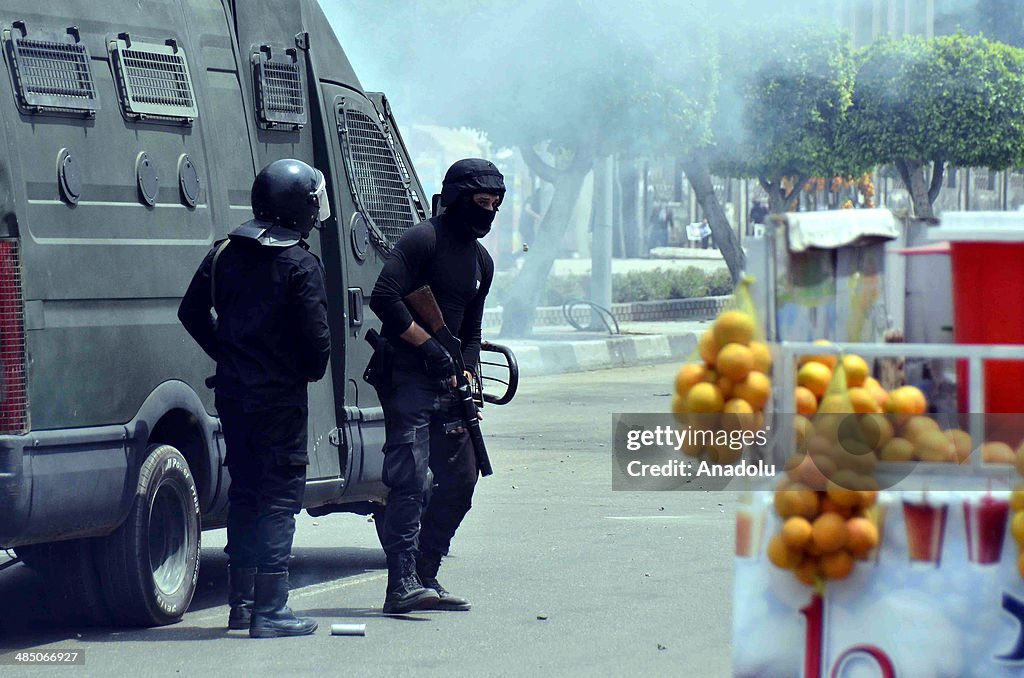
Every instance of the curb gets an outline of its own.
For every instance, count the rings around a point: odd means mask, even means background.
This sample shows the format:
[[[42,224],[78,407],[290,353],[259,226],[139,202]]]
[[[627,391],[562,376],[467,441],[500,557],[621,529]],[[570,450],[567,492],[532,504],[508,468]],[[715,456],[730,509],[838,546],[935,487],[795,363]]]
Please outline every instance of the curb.
[[[624,335],[595,340],[559,341],[548,341],[512,340],[499,342],[510,348],[516,356],[521,377],[597,370],[686,359],[697,350],[697,334],[692,332],[676,334]]]

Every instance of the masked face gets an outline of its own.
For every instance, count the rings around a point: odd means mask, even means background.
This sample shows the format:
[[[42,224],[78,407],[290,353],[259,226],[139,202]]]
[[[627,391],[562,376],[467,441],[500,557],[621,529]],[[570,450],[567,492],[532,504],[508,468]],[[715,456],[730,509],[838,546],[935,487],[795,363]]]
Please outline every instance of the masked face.
[[[478,239],[488,235],[502,198],[493,194],[477,193],[469,199],[460,199],[448,209],[447,214],[451,215],[453,226],[467,238]]]

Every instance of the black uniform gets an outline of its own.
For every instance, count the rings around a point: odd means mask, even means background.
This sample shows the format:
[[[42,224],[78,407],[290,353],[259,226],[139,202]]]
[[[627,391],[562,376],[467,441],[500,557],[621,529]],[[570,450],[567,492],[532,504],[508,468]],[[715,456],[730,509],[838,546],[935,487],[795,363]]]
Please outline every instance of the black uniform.
[[[378,392],[385,415],[386,439],[383,481],[390,488],[381,541],[388,558],[389,582],[384,612],[401,612],[428,606],[450,609],[469,610],[469,603],[445,591],[435,579],[440,560],[447,553],[454,534],[470,508],[479,471],[468,433],[445,434],[444,425],[460,419],[453,393],[436,371],[448,356],[433,338],[418,348],[400,337],[414,320],[402,297],[424,285],[430,286],[449,330],[461,340],[464,363],[470,371],[479,362],[481,327],[485,299],[493,279],[494,263],[478,239],[487,233],[496,211],[476,204],[472,197],[478,193],[505,195],[501,173],[486,160],[470,159],[455,163],[445,177],[442,201],[448,211],[408,229],[396,245],[373,289],[369,306],[382,321],[382,334],[394,347],[391,386]],[[434,488],[426,488],[428,467],[432,471]]]
[[[493,260],[477,240],[462,238],[444,216],[435,217],[406,231],[379,275],[369,305],[382,321],[382,333],[395,347],[393,387],[381,395],[387,429],[383,482],[390,487],[383,547],[388,553],[415,552],[418,532],[420,550],[443,555],[447,552],[453,535],[470,507],[478,471],[468,434],[446,435],[442,426],[458,418],[453,395],[428,377],[418,350],[397,336],[411,324],[413,318],[401,298],[426,283],[430,286],[447,325],[462,342],[464,362],[469,369],[479,361],[483,306],[493,278]],[[424,511],[424,492],[428,464],[436,486]]]
[[[233,237],[216,261],[216,324],[211,316],[211,266],[217,246],[204,258],[183,299],[178,313],[182,324],[217,364],[216,403],[227,443],[226,463],[231,473],[227,550],[232,567],[255,567],[261,572],[286,572],[294,528],[294,515],[301,510],[307,459],[307,383],[323,378],[331,348],[323,270],[319,261],[302,243],[288,247],[265,247],[254,239]]]

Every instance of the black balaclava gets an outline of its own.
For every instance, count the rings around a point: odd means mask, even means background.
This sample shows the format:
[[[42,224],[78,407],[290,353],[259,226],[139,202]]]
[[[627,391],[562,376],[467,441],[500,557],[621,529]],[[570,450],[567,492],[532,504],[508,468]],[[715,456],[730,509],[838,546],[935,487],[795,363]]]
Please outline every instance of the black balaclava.
[[[506,191],[501,173],[493,163],[484,159],[468,158],[456,162],[447,171],[442,185],[441,202],[445,207],[445,221],[464,239],[478,239],[484,237],[490,230],[497,211],[488,210],[476,204],[472,197],[477,193],[491,193],[503,198]]]
[[[473,193],[462,193],[456,203],[447,208],[445,214],[453,229],[466,239],[478,239],[488,235],[497,212],[497,207],[492,211],[478,205],[473,199],[474,194],[480,190]]]

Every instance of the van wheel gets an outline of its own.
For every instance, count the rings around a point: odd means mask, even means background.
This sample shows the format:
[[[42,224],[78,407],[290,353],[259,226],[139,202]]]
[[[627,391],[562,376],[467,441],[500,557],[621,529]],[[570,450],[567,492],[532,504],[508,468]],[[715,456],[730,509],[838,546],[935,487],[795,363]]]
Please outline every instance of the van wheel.
[[[134,501],[126,521],[103,542],[99,558],[103,587],[110,608],[120,622],[145,626],[163,625],[178,621],[188,608],[194,594],[198,576],[200,541],[200,516],[198,495],[191,472],[184,457],[171,445],[153,445],[147,451],[147,456],[141,467]]]
[[[66,541],[38,544],[18,548],[17,552],[27,565],[41,574],[48,582],[48,597],[56,614],[75,623],[90,626],[104,626],[109,624],[112,617],[102,592],[99,571],[96,562],[96,548],[101,540],[95,539],[76,539]]]

